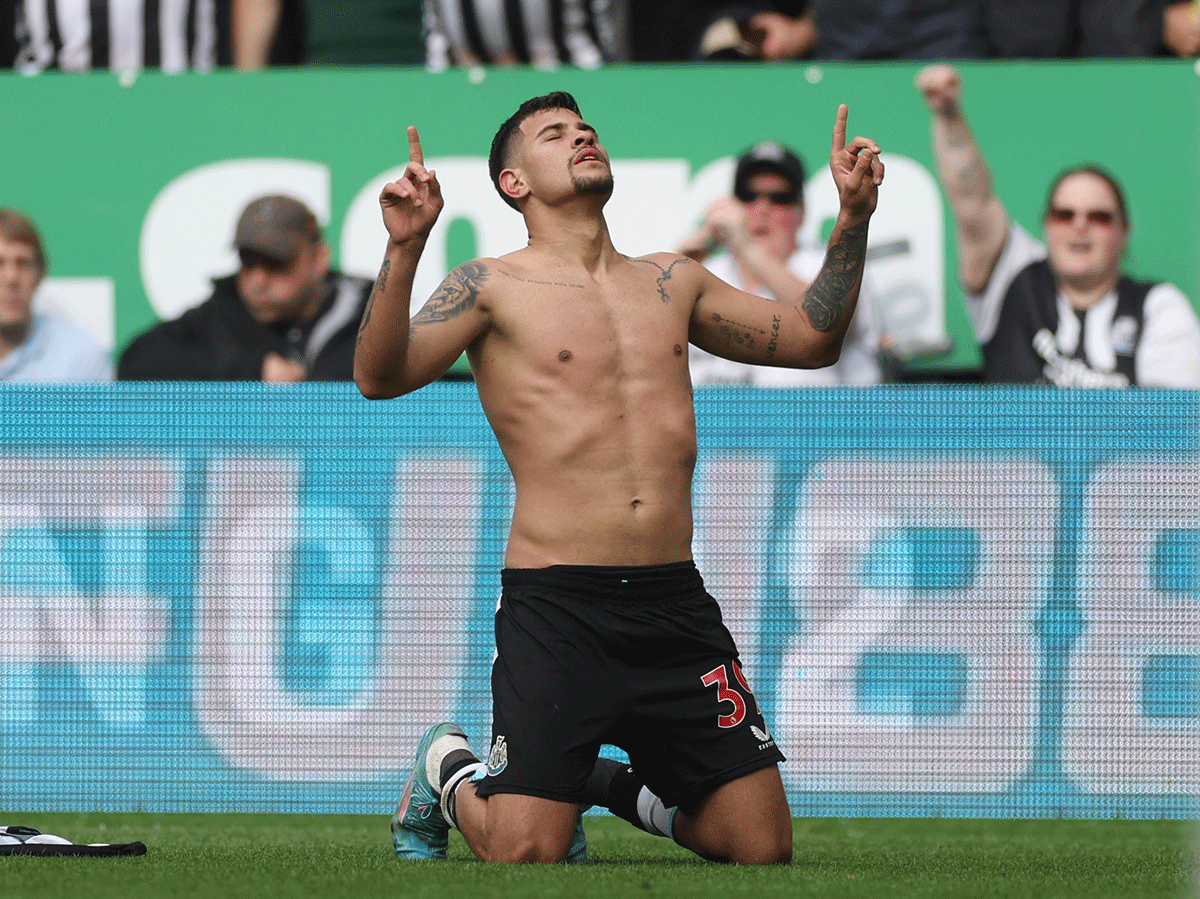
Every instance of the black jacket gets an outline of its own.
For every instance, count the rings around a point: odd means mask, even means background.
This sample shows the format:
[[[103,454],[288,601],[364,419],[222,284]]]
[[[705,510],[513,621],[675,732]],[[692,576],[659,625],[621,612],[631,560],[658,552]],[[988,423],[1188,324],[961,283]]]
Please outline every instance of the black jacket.
[[[272,351],[287,358],[297,358],[297,353],[288,339],[286,328],[261,324],[251,318],[237,295],[234,275],[216,280],[211,298],[174,320],[162,322],[133,339],[120,356],[117,376],[119,380],[187,380],[260,381],[264,356]],[[353,359],[357,332],[373,282],[332,272],[326,278],[328,294],[320,315],[310,329],[299,360],[308,366],[310,381],[347,381],[353,378]]]

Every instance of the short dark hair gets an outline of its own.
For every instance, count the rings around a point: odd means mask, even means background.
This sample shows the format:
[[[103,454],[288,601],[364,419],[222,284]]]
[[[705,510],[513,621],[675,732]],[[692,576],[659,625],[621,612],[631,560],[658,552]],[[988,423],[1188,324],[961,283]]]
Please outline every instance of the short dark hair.
[[[0,211],[0,237],[11,243],[18,243],[28,245],[34,252],[36,263],[41,273],[45,273],[48,263],[41,237],[36,227],[28,217],[14,208],[4,206]]]
[[[1094,163],[1086,163],[1069,168],[1063,171],[1052,181],[1047,195],[1043,218],[1048,217],[1054,194],[1063,181],[1075,175],[1084,174],[1093,176],[1106,183],[1114,195],[1122,225],[1127,229],[1131,226],[1123,191],[1118,181],[1108,170]]]
[[[515,200],[504,193],[499,184],[499,176],[509,158],[513,138],[523,121],[534,114],[545,110],[562,109],[581,115],[578,105],[572,95],[563,91],[557,91],[526,100],[500,127],[492,141],[489,157],[489,174],[493,184],[503,200],[514,209],[520,209]]]

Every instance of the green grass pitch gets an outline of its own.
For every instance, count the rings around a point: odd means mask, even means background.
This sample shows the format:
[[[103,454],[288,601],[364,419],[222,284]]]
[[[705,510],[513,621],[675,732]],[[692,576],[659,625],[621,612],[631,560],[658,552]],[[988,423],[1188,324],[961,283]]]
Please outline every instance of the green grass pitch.
[[[1113,899],[1195,899],[1195,826],[1190,822],[961,819],[796,819],[794,864],[780,868],[740,868],[704,863],[667,840],[651,837],[610,816],[585,817],[591,860],[585,865],[500,866],[474,862],[458,834],[452,833],[448,862],[400,863],[392,855],[387,816],[0,813],[1,823],[28,825],[79,843],[144,841],[148,854],[137,858],[70,858],[0,857],[0,895],[7,899],[166,899],[170,897],[384,899],[421,896],[431,899],[589,899],[593,897],[697,899],[797,899],[807,897],[882,899],[1003,897]]]

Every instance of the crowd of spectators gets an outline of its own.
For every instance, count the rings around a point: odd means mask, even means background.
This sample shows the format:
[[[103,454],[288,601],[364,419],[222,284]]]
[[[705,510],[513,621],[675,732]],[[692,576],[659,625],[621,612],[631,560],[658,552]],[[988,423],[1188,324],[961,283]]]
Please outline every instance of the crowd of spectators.
[[[99,5],[17,0],[0,4],[0,53],[17,71],[160,68],[169,71],[301,65],[424,65],[433,70],[477,64],[598,67],[610,61],[841,60],[1195,56],[1200,50],[1200,21],[1195,0],[689,0],[635,3],[619,0],[228,0],[172,6],[121,0]],[[1171,284],[1132,282],[1119,270],[1130,227],[1117,177],[1092,166],[1073,167],[1052,185],[1040,241],[1014,223],[993,191],[982,151],[975,143],[961,105],[961,77],[949,64],[923,68],[916,84],[929,107],[937,171],[957,224],[959,275],[987,380],[1085,386],[1200,386],[1200,323],[1189,300]],[[17,210],[0,209],[0,380],[168,379],[293,381],[351,379],[355,333],[371,284],[334,272],[315,215],[297,199],[269,195],[249,204],[236,228],[239,270],[214,282],[213,296],[178,319],[158,324],[125,347],[116,370],[90,338],[59,316],[34,311],[33,298],[47,267],[35,225]],[[793,150],[769,141],[748,149],[739,159],[731,195],[715,199],[678,251],[703,262],[732,284],[785,303],[804,290],[821,260],[821,247],[800,246],[797,235],[804,218],[804,165]],[[820,372],[760,371],[692,352],[695,383],[877,383],[899,372],[866,296],[838,366]]]
[[[228,66],[251,69],[272,65],[425,65],[432,69],[478,64],[597,67],[607,62],[674,62],[708,60],[841,60],[1195,56],[1200,50],[1200,20],[1194,0],[888,0],[656,0],[652,4],[623,0],[212,0],[206,3],[165,4],[115,0],[102,4],[64,3],[53,0],[0,0],[0,61],[18,71],[161,68],[170,71]]]

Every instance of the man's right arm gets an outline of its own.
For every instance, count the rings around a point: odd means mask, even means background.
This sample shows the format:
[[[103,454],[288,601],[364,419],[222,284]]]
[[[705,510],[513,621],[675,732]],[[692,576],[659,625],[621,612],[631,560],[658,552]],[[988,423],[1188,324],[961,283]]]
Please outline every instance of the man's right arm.
[[[938,174],[954,214],[958,239],[959,277],[969,293],[980,293],[986,287],[1007,238],[1009,218],[1007,211],[994,192],[988,167],[961,107],[961,81],[956,70],[944,63],[924,67],[916,76],[916,84],[932,114],[931,131]]]
[[[444,204],[435,172],[425,168],[417,129],[409,127],[410,161],[402,178],[385,186],[379,198],[389,241],[379,275],[362,317],[354,359],[354,380],[361,393],[370,400],[392,398],[415,390],[443,375],[482,330],[485,322],[478,299],[480,290],[490,271],[481,260],[463,264],[451,273],[417,315],[410,320],[411,297],[416,269],[429,234]]]

